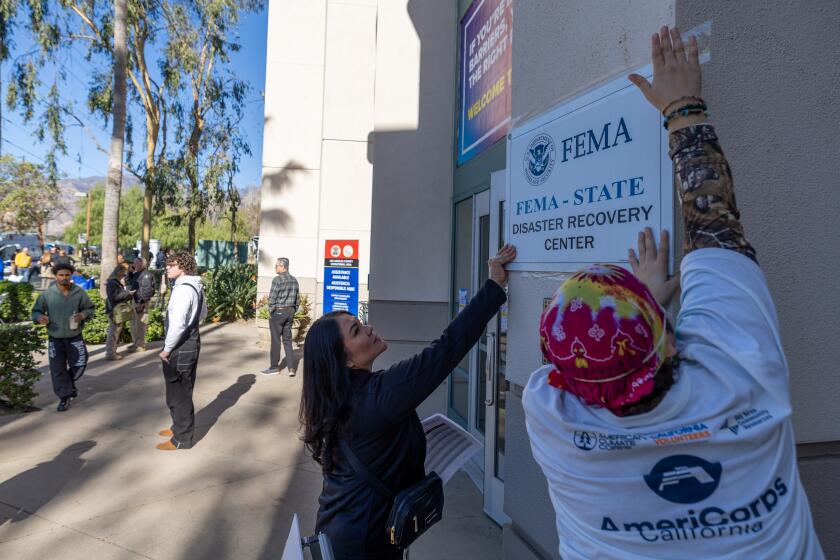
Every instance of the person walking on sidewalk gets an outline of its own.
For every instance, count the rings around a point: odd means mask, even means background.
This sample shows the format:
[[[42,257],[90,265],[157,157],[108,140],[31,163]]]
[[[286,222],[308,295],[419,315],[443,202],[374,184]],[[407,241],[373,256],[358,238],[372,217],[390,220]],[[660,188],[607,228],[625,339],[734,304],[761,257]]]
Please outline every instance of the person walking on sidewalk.
[[[289,258],[277,258],[275,269],[277,274],[272,282],[268,301],[270,334],[271,336],[270,367],[260,373],[267,375],[278,375],[280,370],[280,346],[282,341],[289,377],[296,376],[297,362],[293,347],[292,336],[292,328],[294,320],[294,315],[297,310],[299,302],[299,285],[297,279],[289,273]]]
[[[787,365],[772,297],[739,218],[731,170],[701,96],[701,70],[695,38],[685,47],[678,30],[665,27],[651,39],[653,84],[637,74],[629,77],[645,97],[666,118],[675,182],[684,213],[685,245],[679,282],[668,278],[668,236],[662,233],[658,251],[650,229],[643,231],[627,257],[635,274],[611,264],[589,265],[562,283],[539,323],[542,352],[548,364],[533,372],[521,398],[533,455],[546,477],[563,559],[639,560],[654,558],[752,559],[757,558],[820,560],[824,558],[798,471]],[[682,290],[680,313],[672,329],[663,309],[680,286]]]
[[[132,281],[131,288],[134,292],[134,312],[130,325],[133,343],[127,350],[128,352],[145,351],[146,347],[145,337],[149,319],[148,313],[150,302],[155,292],[155,280],[153,275],[146,267],[146,260],[139,257],[134,260]]]
[[[116,352],[125,324],[130,321],[133,311],[131,303],[133,294],[125,285],[126,268],[118,263],[109,276],[106,283],[106,312],[109,318],[109,325],[106,337],[106,360],[121,360],[124,356]]]
[[[54,266],[55,283],[39,295],[32,309],[32,321],[47,326],[49,364],[54,392],[59,399],[57,411],[62,412],[67,410],[70,400],[78,395],[75,383],[84,373],[88,360],[88,354],[82,335],[83,323],[94,315],[94,305],[85,291],[71,282],[71,276],[74,271],[73,266],[68,264]]]
[[[201,278],[195,274],[197,267],[193,255],[188,252],[180,252],[166,258],[166,277],[174,282],[165,320],[165,337],[164,348],[160,355],[166,392],[166,402],[172,418],[172,428],[159,431],[159,435],[171,438],[156,447],[160,450],[188,449],[193,445],[194,429],[194,407],[192,398],[201,346],[199,328],[207,313]]]
[[[25,283],[29,282],[31,271],[32,258],[29,254],[29,248],[24,247],[16,254],[13,262],[18,275],[22,277],[21,281]]]

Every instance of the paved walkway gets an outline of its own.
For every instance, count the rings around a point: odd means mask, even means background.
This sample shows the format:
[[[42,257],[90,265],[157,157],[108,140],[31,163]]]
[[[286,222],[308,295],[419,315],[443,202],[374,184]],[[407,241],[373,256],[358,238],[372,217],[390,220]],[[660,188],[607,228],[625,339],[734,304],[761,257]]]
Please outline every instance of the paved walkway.
[[[114,362],[104,360],[104,347],[93,345],[88,370],[78,385],[80,394],[67,413],[57,413],[48,374],[39,383],[38,412],[0,417],[0,534],[0,558],[10,560],[59,558],[63,560],[152,559],[279,559],[294,511],[300,515],[304,533],[312,533],[321,479],[317,465],[304,454],[296,429],[301,377],[260,376],[257,372],[266,366],[266,351],[255,343],[255,325],[242,323],[204,327],[195,399],[198,443],[190,451],[160,452],[153,446],[164,440],[155,434],[169,425],[157,353],[161,343],[151,345],[149,351]],[[411,559],[501,559],[501,531],[481,511],[481,496],[467,476],[460,472],[446,487],[447,503],[443,521],[413,547]]]

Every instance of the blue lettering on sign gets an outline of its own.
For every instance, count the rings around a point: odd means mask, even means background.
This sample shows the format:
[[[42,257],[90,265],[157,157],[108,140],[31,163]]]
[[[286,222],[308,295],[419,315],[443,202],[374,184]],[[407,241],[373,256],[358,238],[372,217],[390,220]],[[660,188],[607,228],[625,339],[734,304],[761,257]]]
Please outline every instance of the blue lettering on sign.
[[[358,268],[339,268],[325,267],[324,272],[324,314],[333,311],[345,311],[353,315],[358,315]]]

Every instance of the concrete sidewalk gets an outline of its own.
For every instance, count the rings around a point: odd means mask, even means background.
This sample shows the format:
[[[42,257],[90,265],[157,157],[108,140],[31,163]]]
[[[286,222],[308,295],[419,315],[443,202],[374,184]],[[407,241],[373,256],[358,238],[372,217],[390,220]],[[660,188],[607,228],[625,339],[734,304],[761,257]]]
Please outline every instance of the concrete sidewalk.
[[[7,560],[53,558],[95,560],[134,558],[169,559],[280,559],[293,513],[298,512],[305,534],[312,534],[321,482],[319,467],[304,454],[297,430],[301,377],[262,376],[257,372],[267,366],[267,351],[257,346],[254,323],[211,325],[202,330],[203,343],[195,394],[197,443],[190,451],[162,452],[155,449],[158,431],[169,426],[158,356],[160,343],[117,362],[105,361],[102,346],[92,346],[89,368],[78,384],[80,394],[67,413],[57,413],[48,374],[38,383],[38,412],[0,417],[0,541],[0,558]],[[411,559],[501,559],[501,530],[482,513],[480,494],[467,476],[460,472],[446,487],[447,503],[443,521],[412,547]]]

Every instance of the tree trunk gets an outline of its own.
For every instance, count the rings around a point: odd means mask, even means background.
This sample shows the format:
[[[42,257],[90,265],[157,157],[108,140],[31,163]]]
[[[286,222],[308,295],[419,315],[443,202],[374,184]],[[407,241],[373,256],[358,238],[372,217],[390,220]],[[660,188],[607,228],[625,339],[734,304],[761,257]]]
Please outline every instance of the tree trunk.
[[[118,244],[119,207],[120,200],[126,117],[126,0],[114,0],[115,13],[114,26],[114,64],[113,125],[104,204],[102,242],[102,257],[100,279],[100,293],[105,296],[105,280],[115,266]]]
[[[146,182],[144,191],[143,210],[141,242],[141,256],[150,262],[149,246],[151,229],[153,199],[154,191],[153,186]],[[158,135],[158,129],[147,116],[147,147],[146,174],[147,178],[153,172],[155,164],[154,157]]]
[[[196,219],[191,212],[188,218],[188,248],[190,252],[195,252],[196,246],[195,232],[196,226]]]

